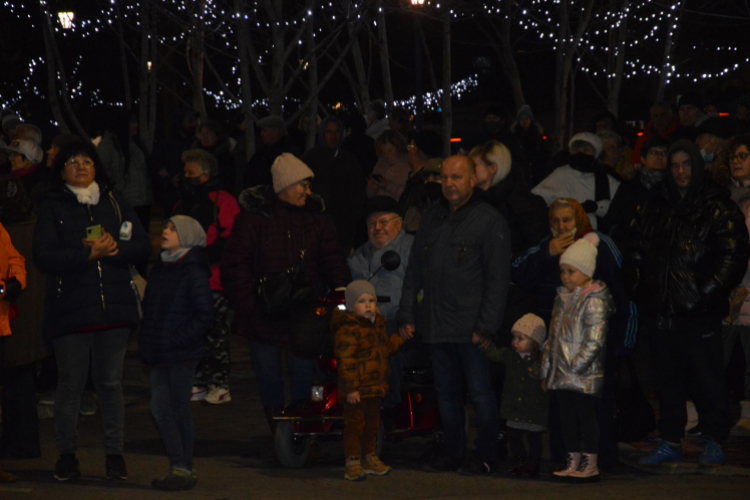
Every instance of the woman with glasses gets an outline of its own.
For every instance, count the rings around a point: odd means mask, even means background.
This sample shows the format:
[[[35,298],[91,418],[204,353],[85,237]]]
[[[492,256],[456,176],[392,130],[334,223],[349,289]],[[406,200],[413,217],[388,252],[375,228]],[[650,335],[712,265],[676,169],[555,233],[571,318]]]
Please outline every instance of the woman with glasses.
[[[321,199],[311,193],[310,182],[314,176],[310,168],[292,154],[285,153],[275,159],[272,169],[273,187],[259,186],[247,189],[240,194],[239,203],[242,211],[235,220],[232,233],[227,242],[221,262],[221,279],[224,291],[236,309],[233,326],[234,332],[249,337],[252,362],[260,388],[261,399],[273,433],[275,427],[273,416],[279,414],[285,405],[283,367],[282,358],[285,356],[291,382],[291,397],[293,402],[309,399],[317,368],[315,360],[303,359],[290,347],[293,334],[298,334],[306,327],[294,309],[271,316],[263,306],[264,302],[257,292],[259,281],[280,275],[295,268],[302,269],[295,291],[309,287],[311,299],[348,284],[351,277],[337,238],[336,229],[330,217],[325,214]]]
[[[127,471],[123,457],[124,409],[122,386],[123,363],[130,335],[139,320],[137,297],[131,285],[131,266],[146,259],[152,250],[150,241],[136,214],[119,193],[113,192],[93,144],[77,140],[62,148],[54,162],[50,191],[40,197],[33,246],[33,260],[38,269],[46,275],[45,338],[56,354],[59,379],[55,402],[55,429],[59,458],[54,472],[57,481],[71,481],[80,477],[79,464],[76,458],[78,414],[90,364],[93,383],[98,397],[104,434],[106,478],[127,479]]]
[[[734,435],[750,435],[750,272],[746,273],[740,286],[730,295],[730,313],[727,323],[723,325],[724,351],[724,367],[728,366],[731,359],[739,337],[745,361],[744,387],[740,403],[741,407],[741,417],[730,432]],[[732,198],[739,206],[745,216],[745,223],[750,231],[750,136],[740,136],[730,140],[728,145],[729,157],[729,170],[733,181]]]

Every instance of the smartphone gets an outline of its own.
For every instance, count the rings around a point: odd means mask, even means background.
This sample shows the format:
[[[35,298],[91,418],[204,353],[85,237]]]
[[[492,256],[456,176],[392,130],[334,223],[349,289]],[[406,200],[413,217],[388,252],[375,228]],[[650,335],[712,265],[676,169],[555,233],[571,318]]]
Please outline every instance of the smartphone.
[[[102,225],[93,225],[95,226],[90,226],[86,228],[86,235],[87,233],[86,239],[91,240],[98,239],[102,237]]]
[[[384,180],[383,175],[375,173],[377,174],[372,174],[372,178],[379,182],[381,182]]]

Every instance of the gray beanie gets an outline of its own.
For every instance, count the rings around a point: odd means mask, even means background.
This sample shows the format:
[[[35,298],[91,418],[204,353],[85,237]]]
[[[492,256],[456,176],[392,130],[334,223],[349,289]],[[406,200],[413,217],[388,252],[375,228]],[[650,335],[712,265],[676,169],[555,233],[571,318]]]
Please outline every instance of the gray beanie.
[[[532,110],[530,106],[526,104],[524,104],[519,110],[517,113],[517,120],[519,120],[523,117],[527,117],[533,121],[534,117]]]
[[[369,294],[376,298],[376,293],[373,285],[368,281],[358,280],[350,283],[346,288],[345,294],[347,311],[352,311],[357,300],[364,294]]]
[[[313,178],[314,174],[308,166],[291,153],[284,153],[276,158],[271,168],[274,192],[278,193],[298,182],[307,179]]]
[[[528,313],[515,322],[512,328],[512,331],[521,333],[535,341],[541,347],[547,337],[546,327],[543,319],[536,315]]]
[[[171,222],[175,227],[181,247],[185,249],[196,247],[206,248],[206,234],[199,222],[191,217],[182,215],[176,215],[169,218],[164,223]]]

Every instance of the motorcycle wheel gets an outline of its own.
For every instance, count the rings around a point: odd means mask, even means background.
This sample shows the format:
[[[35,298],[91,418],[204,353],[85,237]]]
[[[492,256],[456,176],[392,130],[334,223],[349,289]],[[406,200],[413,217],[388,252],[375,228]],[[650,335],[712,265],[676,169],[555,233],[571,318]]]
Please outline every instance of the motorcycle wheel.
[[[279,421],[274,436],[276,454],[278,459],[284,467],[291,468],[298,468],[303,466],[309,457],[311,449],[310,437],[294,436],[294,423],[290,421]]]

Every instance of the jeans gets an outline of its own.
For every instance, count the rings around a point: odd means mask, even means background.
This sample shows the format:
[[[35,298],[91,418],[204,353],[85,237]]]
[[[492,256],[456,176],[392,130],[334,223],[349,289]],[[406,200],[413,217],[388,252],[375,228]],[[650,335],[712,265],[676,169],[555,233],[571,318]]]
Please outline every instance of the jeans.
[[[260,390],[263,406],[267,412],[285,406],[285,391],[284,386],[282,356],[285,352],[291,383],[291,394],[292,402],[309,400],[311,387],[316,383],[318,370],[316,361],[297,358],[287,349],[260,343],[250,340],[250,352],[253,366]]]
[[[724,345],[724,365],[725,369],[729,365],[738,335],[740,339],[744,356],[745,366],[743,394],[743,400],[750,401],[750,326],[738,325],[723,325],[722,329]]]
[[[722,442],[728,437],[730,425],[723,367],[723,344],[720,318],[698,319],[677,322],[675,330],[660,330],[655,328],[651,330],[651,346],[656,368],[657,385],[660,408],[659,428],[662,439],[676,443],[680,442],[684,435],[684,429],[687,421],[686,402],[690,395],[695,403],[703,436]]]
[[[357,457],[369,455],[376,452],[378,427],[379,429],[381,398],[361,398],[360,403],[354,404],[344,403],[344,446],[345,458]]]
[[[499,418],[497,402],[490,379],[490,364],[480,348],[472,344],[440,343],[431,343],[430,348],[435,386],[444,432],[444,452],[452,459],[463,460],[466,445],[464,394],[464,381],[476,410],[477,430],[478,434],[475,444],[478,457],[483,461],[493,464],[497,463],[496,444],[499,434]]]
[[[85,387],[91,361],[93,382],[97,394],[102,422],[105,450],[107,454],[121,454],[123,449],[124,433],[124,403],[122,387],[123,365],[131,330],[126,327],[102,331],[69,334],[53,340],[53,345],[58,367],[58,386],[55,399],[55,428],[57,447],[60,454],[76,453],[77,427],[81,398]]]
[[[576,453],[581,452],[591,454],[598,454],[600,441],[599,428],[597,420],[597,405],[595,396],[578,392],[563,390],[556,390],[554,394],[558,402],[564,442],[568,453]]]
[[[181,468],[189,470],[193,469],[194,425],[190,402],[195,370],[197,363],[188,363],[152,367],[150,376],[151,392],[151,410],[156,423],[172,469]]]

